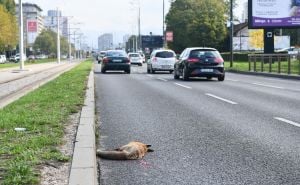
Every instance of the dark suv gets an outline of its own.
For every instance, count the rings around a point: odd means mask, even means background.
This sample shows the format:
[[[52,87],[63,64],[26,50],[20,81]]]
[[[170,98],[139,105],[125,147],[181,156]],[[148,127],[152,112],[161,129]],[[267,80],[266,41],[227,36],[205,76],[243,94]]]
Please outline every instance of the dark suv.
[[[218,78],[219,81],[224,81],[225,77],[224,62],[223,58],[217,50],[213,48],[206,48],[197,47],[193,48],[186,48],[181,54],[178,61],[175,63],[174,70],[174,79],[178,79],[181,75],[183,80],[189,80],[190,77],[205,77],[208,79],[210,79],[214,77]]]

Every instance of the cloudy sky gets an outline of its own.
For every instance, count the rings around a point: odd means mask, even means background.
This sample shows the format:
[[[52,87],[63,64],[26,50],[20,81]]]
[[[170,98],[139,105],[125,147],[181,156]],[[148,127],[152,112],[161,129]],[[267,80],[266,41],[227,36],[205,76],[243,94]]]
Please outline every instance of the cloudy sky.
[[[97,47],[97,37],[104,33],[113,33],[115,44],[122,41],[123,35],[127,34],[138,33],[137,25],[138,13],[138,5],[140,1],[141,13],[141,34],[149,34],[149,32],[153,32],[153,34],[162,34],[163,0],[23,0],[23,2],[33,3],[39,5],[43,10],[43,14],[46,15],[48,10],[59,8],[63,12],[63,16],[72,16],[71,22],[75,23],[78,22],[83,23],[72,27],[79,27],[86,37],[86,42],[91,46]],[[165,0],[165,12],[167,13],[170,7],[169,0]],[[240,10],[237,10],[237,15],[240,15]],[[18,4],[18,0],[14,0],[16,1]]]

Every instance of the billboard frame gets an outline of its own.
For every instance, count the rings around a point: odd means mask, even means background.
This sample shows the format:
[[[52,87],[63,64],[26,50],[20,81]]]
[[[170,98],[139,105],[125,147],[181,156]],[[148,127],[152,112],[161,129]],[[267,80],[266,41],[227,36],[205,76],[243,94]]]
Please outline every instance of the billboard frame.
[[[248,0],[248,28],[251,29],[295,29],[300,28],[300,24],[295,26],[254,26],[253,23],[253,0]]]

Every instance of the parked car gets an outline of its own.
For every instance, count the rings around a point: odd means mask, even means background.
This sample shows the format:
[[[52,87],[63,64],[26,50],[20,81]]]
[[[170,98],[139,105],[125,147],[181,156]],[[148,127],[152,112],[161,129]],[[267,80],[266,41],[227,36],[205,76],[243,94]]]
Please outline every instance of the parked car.
[[[35,56],[33,55],[29,55],[28,58],[28,60],[32,61],[30,60],[35,60]]]
[[[128,56],[131,64],[136,64],[140,66],[142,66],[143,62],[142,56],[138,53],[128,53]]]
[[[6,56],[4,55],[0,55],[0,63],[2,63],[2,64],[6,62]]]
[[[44,54],[40,54],[36,56],[36,59],[47,59],[48,57],[48,56]]]
[[[159,50],[155,50],[151,53],[150,58],[147,63],[147,72],[150,73],[154,73],[157,71],[169,71],[171,74],[174,70],[174,65],[176,61],[176,56],[175,52],[171,50],[161,49]]]
[[[18,53],[15,55],[11,56],[9,60],[16,63],[20,61],[20,54]],[[25,55],[22,56],[25,57]],[[25,61],[25,58],[24,59]]]
[[[101,72],[104,73],[108,70],[122,70],[126,72],[126,73],[130,73],[131,72],[131,68],[130,61],[126,52],[122,50],[110,50],[108,51],[107,51],[105,56],[102,60],[101,65]]]
[[[225,78],[224,61],[222,57],[218,51],[216,49],[212,48],[195,47],[193,48],[186,48],[181,54],[178,61],[175,63],[174,70],[174,79],[178,79],[181,75],[183,80],[189,80],[190,77],[205,77],[208,79],[210,79],[214,77],[218,78],[219,81],[224,81]]]
[[[292,55],[295,55],[300,54],[300,48],[296,48],[292,46],[293,47],[284,48],[276,51],[276,53],[284,53]]]

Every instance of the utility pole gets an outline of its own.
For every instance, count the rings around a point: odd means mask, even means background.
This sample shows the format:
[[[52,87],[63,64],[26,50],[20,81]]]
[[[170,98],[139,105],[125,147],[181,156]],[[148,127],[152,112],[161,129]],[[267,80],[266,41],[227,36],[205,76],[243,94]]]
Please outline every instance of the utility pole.
[[[138,20],[138,24],[139,28],[138,33],[139,31],[138,35],[139,33],[139,50],[141,50],[141,21],[140,6],[140,0],[139,1],[139,10],[138,15],[139,13]]]
[[[60,52],[60,19],[59,10],[57,7],[57,61],[59,65],[61,61],[59,60],[61,59],[60,56],[61,55]]]
[[[230,0],[230,67],[233,67],[233,0]]]
[[[24,55],[23,57],[24,49],[24,42],[23,38],[24,40],[23,31],[23,9],[22,0],[19,0],[19,27],[20,25],[19,30],[19,47],[20,63],[20,70],[23,70],[24,68]]]
[[[163,0],[163,46],[164,48],[166,43],[165,32],[165,0]]]

